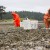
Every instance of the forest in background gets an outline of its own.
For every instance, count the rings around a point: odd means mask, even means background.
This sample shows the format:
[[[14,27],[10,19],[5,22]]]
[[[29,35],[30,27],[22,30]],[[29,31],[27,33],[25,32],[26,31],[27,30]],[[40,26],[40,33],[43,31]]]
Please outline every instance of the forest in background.
[[[28,16],[29,19],[33,19],[37,20],[42,21],[43,19],[44,14],[39,12],[35,12],[25,11],[14,11],[19,14],[20,18],[27,18]],[[6,12],[6,13],[2,15],[2,19],[12,19],[13,18],[10,11],[8,12]],[[0,17],[1,19],[1,15]]]

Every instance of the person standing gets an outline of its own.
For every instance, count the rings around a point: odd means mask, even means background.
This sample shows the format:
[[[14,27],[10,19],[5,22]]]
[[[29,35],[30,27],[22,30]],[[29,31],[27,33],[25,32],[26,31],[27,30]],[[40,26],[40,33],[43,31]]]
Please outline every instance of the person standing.
[[[50,10],[49,8],[48,13],[47,12],[44,16],[44,21],[46,28],[49,28],[50,26]]]
[[[11,12],[12,16],[13,16],[14,22],[15,27],[20,27],[20,17],[17,13],[13,12]]]

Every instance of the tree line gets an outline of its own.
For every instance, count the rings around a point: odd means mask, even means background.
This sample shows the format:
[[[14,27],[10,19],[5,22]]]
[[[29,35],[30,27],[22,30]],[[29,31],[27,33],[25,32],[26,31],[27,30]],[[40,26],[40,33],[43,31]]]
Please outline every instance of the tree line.
[[[18,13],[21,19],[22,18],[26,18],[26,17],[30,19],[42,20],[43,20],[43,16],[45,15],[39,12],[35,12],[23,11],[16,12],[18,11],[15,12]],[[11,14],[11,12],[6,12],[6,14],[2,14],[2,19],[12,19],[13,18]],[[1,16],[0,14],[0,18],[1,20]]]

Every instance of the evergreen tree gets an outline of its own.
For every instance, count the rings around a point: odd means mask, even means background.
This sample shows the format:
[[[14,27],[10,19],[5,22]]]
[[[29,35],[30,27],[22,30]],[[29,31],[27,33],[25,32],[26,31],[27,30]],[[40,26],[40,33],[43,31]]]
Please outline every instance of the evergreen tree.
[[[0,18],[2,21],[2,17],[4,13],[5,15],[5,7],[4,6],[0,6]]]

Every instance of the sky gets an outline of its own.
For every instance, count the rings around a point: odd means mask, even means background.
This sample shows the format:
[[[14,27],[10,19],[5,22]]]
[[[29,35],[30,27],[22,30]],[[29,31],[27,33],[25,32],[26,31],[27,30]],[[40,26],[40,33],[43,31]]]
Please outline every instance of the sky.
[[[50,0],[0,0],[0,6],[5,6],[7,8],[4,10],[9,11],[31,11],[44,13],[47,12],[47,11],[50,7]]]

